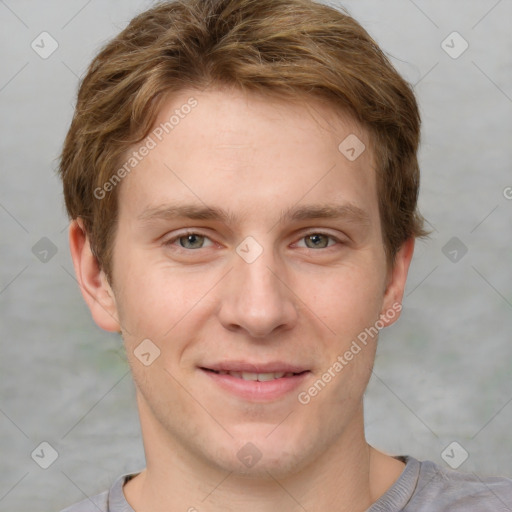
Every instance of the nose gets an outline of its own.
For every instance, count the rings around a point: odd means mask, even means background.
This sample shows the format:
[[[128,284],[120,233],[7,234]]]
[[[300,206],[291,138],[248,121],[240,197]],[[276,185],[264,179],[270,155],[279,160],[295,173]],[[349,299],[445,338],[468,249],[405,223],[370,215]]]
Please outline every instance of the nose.
[[[297,299],[291,288],[286,282],[286,272],[282,263],[269,251],[264,250],[258,258],[250,263],[235,254],[233,259],[234,267],[226,277],[227,281],[224,285],[219,316],[220,321],[226,329],[233,331],[244,331],[252,337],[257,338],[267,337],[278,331],[289,330],[296,324],[298,317]]]

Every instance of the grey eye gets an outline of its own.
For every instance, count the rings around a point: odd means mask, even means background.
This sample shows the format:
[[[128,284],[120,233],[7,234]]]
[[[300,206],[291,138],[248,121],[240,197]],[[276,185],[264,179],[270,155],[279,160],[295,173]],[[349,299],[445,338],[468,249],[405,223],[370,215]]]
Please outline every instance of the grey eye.
[[[179,237],[179,243],[181,247],[188,249],[193,249],[202,248],[206,237],[201,235],[195,234],[189,234]]]
[[[317,234],[308,235],[304,238],[307,248],[324,248],[328,246],[330,237],[327,235],[322,234]]]

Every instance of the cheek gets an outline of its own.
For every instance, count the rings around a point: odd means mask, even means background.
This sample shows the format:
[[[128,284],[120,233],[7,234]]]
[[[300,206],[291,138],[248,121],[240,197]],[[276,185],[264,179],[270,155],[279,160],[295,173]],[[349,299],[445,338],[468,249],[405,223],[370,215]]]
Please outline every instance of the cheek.
[[[326,270],[325,275],[317,276],[313,280],[300,276],[305,295],[308,288],[314,287],[314,292],[309,294],[308,305],[337,335],[338,339],[346,340],[346,336],[353,336],[378,319],[383,299],[383,276],[371,266],[346,265],[342,268]]]
[[[323,390],[318,393],[319,398],[312,399],[318,408],[318,416],[325,418],[332,416],[332,407],[338,407],[343,403],[345,417],[349,417],[359,403],[371,375],[379,332],[374,328],[379,317],[383,296],[382,288],[378,285],[382,276],[368,267],[362,269],[354,266],[334,275],[323,283],[323,292],[312,295],[309,305],[315,313],[319,312],[319,316],[332,332],[322,339],[316,340],[322,344],[322,366],[317,376],[320,381],[317,388]],[[339,426],[334,419],[328,422],[335,431]]]
[[[147,255],[142,255],[127,262],[119,268],[119,288],[118,311],[121,322],[128,332],[128,337],[139,338],[153,338],[161,341],[172,336],[182,322],[189,322],[191,317],[204,313],[204,309],[209,307],[208,293],[214,286],[217,276],[204,271],[195,272],[182,268],[174,268],[165,261],[151,261]]]

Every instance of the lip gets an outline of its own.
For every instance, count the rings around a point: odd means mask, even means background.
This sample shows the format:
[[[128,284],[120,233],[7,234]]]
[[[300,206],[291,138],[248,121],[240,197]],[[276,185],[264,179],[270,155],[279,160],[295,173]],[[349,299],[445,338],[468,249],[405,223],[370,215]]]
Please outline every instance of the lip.
[[[290,373],[299,373],[310,370],[303,366],[291,364],[279,361],[264,363],[253,363],[245,361],[226,361],[222,362],[202,365],[201,368],[204,369],[218,371],[248,372],[257,373],[275,373],[279,372]]]
[[[250,381],[235,377],[228,374],[218,374],[202,366],[200,369],[204,375],[222,389],[227,392],[248,401],[257,402],[272,402],[284,397],[300,386],[311,372],[306,370],[296,375],[275,379],[268,381]],[[260,365],[242,370],[228,369],[225,371],[244,371],[258,373],[266,373],[284,371],[288,373],[295,371],[288,365],[282,365],[273,370],[260,370],[260,368],[275,368],[270,365]],[[258,368],[258,371],[253,370],[252,368]]]

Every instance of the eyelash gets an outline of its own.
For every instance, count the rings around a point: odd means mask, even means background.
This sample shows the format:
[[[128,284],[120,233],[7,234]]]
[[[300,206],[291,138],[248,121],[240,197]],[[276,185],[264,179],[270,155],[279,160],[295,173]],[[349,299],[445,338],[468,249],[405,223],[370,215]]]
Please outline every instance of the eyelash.
[[[171,247],[181,238],[191,235],[197,235],[205,238],[213,242],[208,235],[195,231],[187,231],[178,234],[163,243],[164,246]],[[299,240],[303,241],[302,240],[309,236],[315,235],[319,235],[324,236],[332,240],[336,243],[320,249],[326,250],[338,244],[343,244],[344,242],[338,238],[328,233],[320,231],[312,231],[302,235]],[[179,250],[190,252],[197,251],[206,247],[201,247],[197,249],[189,249],[179,246],[175,246]],[[307,247],[301,247],[303,248],[313,250],[320,250],[316,249]]]

